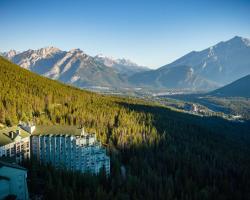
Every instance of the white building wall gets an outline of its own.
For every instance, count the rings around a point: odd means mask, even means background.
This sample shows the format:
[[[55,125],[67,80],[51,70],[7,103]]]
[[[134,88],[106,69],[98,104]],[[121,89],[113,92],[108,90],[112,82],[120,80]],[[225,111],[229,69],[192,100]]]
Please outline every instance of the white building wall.
[[[23,138],[17,138],[16,141],[13,142],[6,145],[0,147],[0,157],[4,156],[7,157],[15,157],[17,162],[21,162],[24,159],[26,159],[30,157],[30,137],[27,137]]]
[[[42,162],[46,163],[50,163],[56,167],[64,167],[70,170],[77,170],[83,172],[89,172],[97,174],[103,167],[108,175],[110,172],[110,158],[106,155],[106,151],[96,139],[95,135],[73,136],[63,135],[57,136],[51,135],[43,136],[32,136],[32,144],[39,144],[41,147],[32,147],[33,154],[36,158]],[[37,153],[37,149],[40,149],[40,154]],[[36,142],[40,139],[40,143]]]

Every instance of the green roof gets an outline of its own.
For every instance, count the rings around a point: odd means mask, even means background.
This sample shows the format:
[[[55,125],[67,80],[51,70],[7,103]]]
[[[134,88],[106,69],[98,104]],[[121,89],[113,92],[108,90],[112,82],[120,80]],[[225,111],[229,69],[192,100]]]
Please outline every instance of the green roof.
[[[34,135],[51,135],[49,134],[56,135],[61,135],[59,134],[66,135],[80,135],[82,129],[78,127],[80,126],[75,126],[57,125],[48,126],[44,125],[38,125],[37,127],[36,125],[35,131],[31,134]]]
[[[20,130],[20,132],[19,136],[22,138],[28,137],[30,134],[28,132],[17,126],[13,126],[11,127],[10,127],[0,130],[0,146],[3,146],[10,143],[14,142],[15,138],[14,136],[14,139],[11,139],[9,136],[10,131],[11,132],[15,132],[16,134],[16,130]]]
[[[78,126],[57,125],[56,125],[37,125],[32,135],[51,135],[49,134],[56,135],[81,135],[81,133],[82,129]],[[11,127],[0,130],[0,146],[1,146],[14,142],[14,139],[12,139],[8,136],[10,131],[16,132],[17,129],[20,130],[20,135],[22,138],[27,137],[30,135],[29,133],[18,126],[14,126],[12,127]]]

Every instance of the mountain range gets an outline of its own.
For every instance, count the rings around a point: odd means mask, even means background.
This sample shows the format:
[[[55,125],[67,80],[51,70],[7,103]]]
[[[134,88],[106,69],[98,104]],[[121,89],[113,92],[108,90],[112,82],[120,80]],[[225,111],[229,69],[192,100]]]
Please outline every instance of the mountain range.
[[[3,56],[22,67],[31,71],[49,78],[54,79],[70,84],[80,87],[93,86],[111,86],[120,87],[124,86],[128,84],[126,77],[135,73],[148,70],[146,67],[141,67],[129,60],[125,59],[116,59],[98,55],[94,57],[88,55],[79,49],[73,49],[69,51],[63,51],[57,48],[53,47],[47,47],[36,50],[31,49],[26,51],[20,52],[13,50],[0,54]]]
[[[105,86],[118,88],[121,87],[139,87],[157,89],[181,89],[204,90],[210,90],[218,88],[249,74],[250,74],[250,40],[237,36],[227,41],[222,42],[201,51],[193,51],[171,63],[163,66],[155,70],[151,70],[147,67],[141,66],[127,59],[117,59],[101,55],[93,56],[88,55],[79,49],[73,49],[69,51],[63,51],[57,48],[53,47],[42,48],[37,50],[29,50],[21,52],[17,52],[14,50],[0,54],[3,56],[22,67],[47,77],[80,87],[93,86]]]
[[[225,85],[250,73],[250,42],[248,39],[237,36],[225,42],[221,42],[213,46],[201,51],[193,51],[171,63],[154,70],[138,73],[136,75],[132,75],[129,79],[130,82],[139,86],[151,86],[163,88],[182,88],[205,89],[211,89]]]

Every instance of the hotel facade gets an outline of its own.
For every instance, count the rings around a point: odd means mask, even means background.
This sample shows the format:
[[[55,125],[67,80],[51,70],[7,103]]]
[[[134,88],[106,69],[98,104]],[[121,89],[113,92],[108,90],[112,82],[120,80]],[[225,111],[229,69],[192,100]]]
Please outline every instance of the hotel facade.
[[[110,158],[106,154],[106,150],[96,138],[96,134],[91,134],[84,132],[84,128],[78,129],[78,133],[75,135],[69,134],[65,134],[66,130],[62,131],[65,133],[60,133],[60,130],[53,134],[46,134],[46,132],[43,134],[35,134],[31,136],[32,156],[36,159],[42,163],[48,163],[57,168],[64,168],[68,170],[85,172],[89,172],[94,174],[98,174],[103,169],[107,175],[110,174]]]
[[[7,128],[1,131],[2,136],[4,139],[0,147],[0,157],[14,157],[18,163],[24,159],[32,157],[40,162],[40,163],[49,164],[57,168],[83,172],[89,172],[97,175],[103,169],[107,175],[110,174],[110,159],[106,152],[106,150],[97,139],[95,134],[86,133],[83,128],[81,128],[70,126],[33,126],[21,124],[16,127]]]

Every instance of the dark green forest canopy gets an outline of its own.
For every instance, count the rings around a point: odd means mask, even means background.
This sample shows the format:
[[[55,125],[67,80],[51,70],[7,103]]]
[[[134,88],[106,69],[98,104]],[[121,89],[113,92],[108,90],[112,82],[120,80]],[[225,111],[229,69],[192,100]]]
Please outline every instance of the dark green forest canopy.
[[[100,140],[107,145],[111,158],[111,176],[106,180],[92,178],[92,182],[87,178],[46,169],[29,167],[31,172],[29,176],[31,183],[30,192],[36,193],[40,183],[44,184],[43,190],[46,197],[50,199],[80,199],[84,198],[101,199],[250,199],[250,156],[250,127],[249,122],[241,123],[236,123],[217,118],[200,117],[170,110],[162,106],[137,99],[106,96],[85,91],[39,76],[15,65],[0,57],[0,123],[9,126],[17,124],[19,120],[26,121],[32,120],[39,125],[69,125],[76,126],[83,124],[87,132],[95,132]],[[121,175],[121,165],[126,168],[126,178]]]

